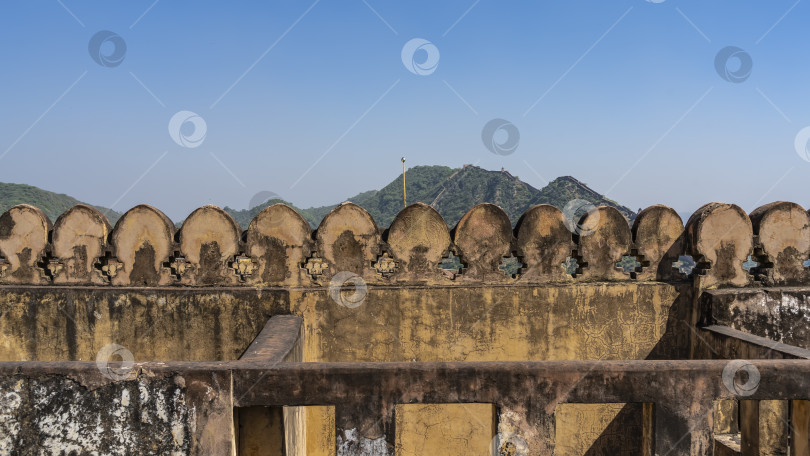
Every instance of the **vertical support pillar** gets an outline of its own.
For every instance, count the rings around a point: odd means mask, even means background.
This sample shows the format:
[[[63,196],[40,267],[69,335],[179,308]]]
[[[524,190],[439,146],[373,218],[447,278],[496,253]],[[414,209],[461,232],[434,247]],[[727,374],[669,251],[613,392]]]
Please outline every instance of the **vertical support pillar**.
[[[194,374],[182,376],[175,376],[175,383],[185,385],[187,389],[187,398],[190,410],[193,406],[195,410],[192,437],[191,454],[212,454],[233,456],[237,455],[237,435],[238,417],[234,418],[233,387],[232,376],[231,372],[213,372],[209,374]]]
[[[741,456],[758,456],[760,447],[760,434],[759,430],[760,424],[760,405],[759,401],[747,400],[740,400],[740,414],[741,452]]]
[[[713,403],[709,400],[700,402],[677,401],[655,404],[654,416],[655,424],[654,434],[655,446],[655,454],[673,456],[691,456],[695,455],[708,456],[713,455],[714,447],[712,433]]]
[[[759,403],[759,430],[760,434],[759,443],[759,454],[764,455],[783,455],[788,454],[789,416],[789,401],[783,400],[761,400]]]
[[[642,403],[642,456],[655,456],[655,403]]]
[[[739,405],[737,400],[729,399],[715,401],[714,410],[714,430],[715,434],[735,434],[739,433]]]
[[[532,398],[527,398],[525,402],[508,402],[498,405],[498,420],[496,429],[497,433],[489,453],[495,455],[504,454],[549,455],[554,453],[556,442],[556,417],[554,413],[548,413],[547,409],[538,404],[532,402]]]
[[[794,400],[790,402],[790,454],[793,456],[810,456],[810,401],[804,400]]]
[[[384,407],[372,401],[367,402],[335,405],[336,449],[337,456],[393,456],[395,444],[395,404]]]

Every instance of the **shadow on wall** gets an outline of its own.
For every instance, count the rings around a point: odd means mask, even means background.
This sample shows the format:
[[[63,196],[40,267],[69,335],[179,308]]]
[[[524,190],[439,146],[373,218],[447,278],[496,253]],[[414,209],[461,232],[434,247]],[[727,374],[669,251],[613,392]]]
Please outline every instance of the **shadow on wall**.
[[[692,321],[696,321],[694,292],[690,283],[686,282],[677,286],[678,295],[670,309],[664,333],[645,359],[654,360],[691,359],[697,333],[697,329],[693,326]],[[590,448],[583,454],[587,456],[636,456],[643,453],[645,420],[644,419],[643,404],[639,403],[625,404],[597,438],[593,442]]]

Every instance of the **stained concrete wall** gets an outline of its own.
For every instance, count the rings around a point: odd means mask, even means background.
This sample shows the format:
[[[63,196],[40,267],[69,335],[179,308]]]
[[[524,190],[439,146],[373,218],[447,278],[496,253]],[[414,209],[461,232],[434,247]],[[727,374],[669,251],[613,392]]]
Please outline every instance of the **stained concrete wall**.
[[[688,309],[691,304],[691,288],[688,284],[638,283],[591,283],[573,287],[564,285],[473,287],[420,287],[389,289],[368,287],[363,303],[354,308],[339,306],[327,295],[309,293],[291,301],[301,305],[293,310],[303,315],[305,323],[305,358],[310,361],[430,361],[676,359],[687,355],[688,330],[679,323],[688,320]],[[417,432],[412,425],[396,429],[419,437],[410,439],[400,436],[398,440],[405,454],[418,454],[420,449],[429,448],[450,455],[489,454],[489,444],[494,435],[490,426],[495,418],[493,409],[457,405],[453,406],[410,406],[397,413],[397,422],[419,423],[433,432]],[[564,405],[558,418],[557,440],[568,450],[559,454],[582,454],[595,445],[613,449],[613,454],[638,454],[641,433],[622,439],[607,440],[598,438],[606,428],[641,428],[641,410],[619,411],[623,407],[591,405]],[[328,435],[334,427],[334,419],[326,408],[311,412],[310,426],[317,426],[315,435]],[[331,454],[331,440],[316,440],[308,454]],[[572,413],[586,418],[572,420]],[[616,450],[617,445],[626,447],[624,452]]]
[[[472,208],[452,231],[431,207],[418,203],[403,210],[386,231],[379,228],[365,210],[349,202],[336,207],[315,231],[287,205],[272,205],[258,214],[244,233],[223,210],[209,205],[192,213],[178,232],[163,213],[145,204],[129,210],[113,228],[95,209],[78,205],[52,223],[36,208],[18,205],[0,216],[0,330],[0,360],[91,360],[109,343],[121,344],[138,359],[220,360],[237,358],[273,314],[294,313],[305,317],[304,361],[536,360],[686,358],[694,351],[693,328],[698,319],[696,297],[703,289],[750,286],[758,281],[776,284],[806,283],[805,269],[794,264],[807,254],[805,210],[788,202],[769,205],[749,216],[736,206],[713,203],[698,210],[685,227],[675,212],[661,205],[642,210],[631,228],[614,208],[601,207],[576,220],[569,220],[557,209],[543,204],[524,213],[515,229],[500,207],[484,204]],[[445,454],[487,454],[494,434],[520,427],[509,407],[441,405],[407,406],[397,412],[397,443],[402,452]],[[623,444],[625,454],[635,454],[641,435],[616,429],[640,429],[640,404],[561,406],[544,430],[517,430],[534,443],[554,438],[563,454],[584,454]],[[327,407],[307,409],[300,454],[333,454],[336,439],[334,418]],[[671,264],[686,253],[699,262],[695,281],[677,272]],[[439,262],[451,252],[460,256],[464,268],[454,273],[438,269]],[[499,266],[512,254],[524,264],[515,277],[506,276]],[[629,275],[616,266],[625,254],[636,256],[641,265]],[[750,273],[741,266],[751,253],[764,265]],[[577,260],[577,274],[567,274],[562,262]]]
[[[267,290],[224,288],[169,289],[93,288],[5,287],[0,304],[6,309],[0,317],[4,337],[0,349],[4,360],[93,360],[108,344],[119,344],[137,360],[218,360],[237,359],[261,329],[270,315],[291,311],[304,317],[304,361],[452,361],[681,358],[686,350],[676,351],[687,340],[672,322],[682,319],[690,301],[688,284],[644,283],[589,283],[577,288],[563,285],[471,287],[367,287],[363,301],[355,309],[338,305],[328,291],[315,289]],[[398,415],[399,442],[405,454],[441,447],[446,454],[486,454],[494,433],[491,425],[496,419],[494,408],[470,405],[432,406],[405,406]],[[325,407],[318,413],[309,408],[305,454],[333,454],[335,421]],[[588,435],[598,435],[604,422],[611,423],[617,414],[611,407],[579,406],[590,410],[594,420]],[[564,423],[557,431],[562,441],[582,431],[582,426],[572,427]],[[638,425],[640,414],[626,413],[617,419]],[[593,441],[579,439],[580,447],[590,447]],[[252,416],[240,416],[240,425]]]
[[[285,290],[264,291],[247,288],[240,289],[228,288],[204,289],[62,287],[27,287],[17,285],[3,287],[0,296],[0,361],[93,361],[106,345],[115,344],[122,346],[138,361],[163,360],[211,361],[237,359],[261,330],[271,315],[289,313],[289,293]]]
[[[58,377],[38,379],[19,376],[3,378],[0,383],[0,454],[8,455],[17,454],[94,454],[125,455],[137,448],[140,455],[172,455],[189,454],[192,445],[190,425],[193,421],[189,415],[192,410],[185,393],[185,380],[179,377],[155,382],[129,382],[111,383],[106,387],[90,392],[78,382]]]

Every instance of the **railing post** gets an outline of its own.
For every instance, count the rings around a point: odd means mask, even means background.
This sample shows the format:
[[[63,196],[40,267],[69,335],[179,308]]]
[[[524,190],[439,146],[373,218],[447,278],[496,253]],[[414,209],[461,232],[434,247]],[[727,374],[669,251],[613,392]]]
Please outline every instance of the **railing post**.
[[[654,432],[655,454],[662,456],[711,456],[714,452],[714,444],[712,436],[712,426],[713,404],[710,400],[696,402],[685,401],[661,402],[655,404],[654,416],[655,426]]]
[[[385,407],[371,400],[363,403],[349,403],[335,406],[335,418],[336,452],[337,456],[393,456],[395,443],[395,404]]]
[[[780,455],[787,454],[789,443],[789,401],[783,400],[761,400],[759,403],[759,430],[760,434],[759,443],[759,454],[768,455]]]
[[[554,454],[556,439],[556,417],[554,413],[547,413],[546,409],[528,398],[523,402],[506,402],[498,406],[497,434],[489,453],[494,455],[505,454],[516,454],[529,456]]]
[[[739,423],[741,436],[741,456],[759,456],[760,444],[759,425],[760,421],[760,405],[759,401],[749,400],[741,400],[739,410]]]
[[[793,456],[810,456],[810,401],[804,400],[794,400],[790,402],[790,454]]]
[[[655,456],[655,407],[655,403],[642,403],[642,456]]]

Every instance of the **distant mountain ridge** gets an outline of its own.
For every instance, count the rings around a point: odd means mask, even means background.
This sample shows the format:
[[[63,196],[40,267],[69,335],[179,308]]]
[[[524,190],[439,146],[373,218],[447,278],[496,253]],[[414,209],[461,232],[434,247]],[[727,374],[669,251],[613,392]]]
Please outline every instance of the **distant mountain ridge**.
[[[570,176],[559,177],[541,189],[536,189],[505,170],[491,171],[472,165],[464,165],[461,169],[442,166],[417,166],[406,170],[408,204],[422,202],[435,208],[450,227],[454,226],[467,211],[477,204],[486,202],[496,204],[505,210],[513,225],[528,208],[538,204],[550,204],[562,209],[572,200],[579,199],[587,201],[595,206],[605,205],[616,207],[630,222],[637,216],[634,211],[609,199],[590,188],[584,183]],[[381,189],[368,191],[347,199],[367,209],[380,227],[388,227],[403,206],[401,175]],[[256,214],[269,204],[283,202],[295,208],[315,228],[327,213],[338,204],[304,209],[298,208],[288,202],[275,199],[250,209],[238,210],[227,207],[223,209],[230,213],[245,229]]]
[[[20,204],[28,204],[36,207],[43,211],[53,223],[57,217],[70,208],[78,204],[86,204],[66,194],[61,194],[45,190],[32,186],[23,184],[5,183],[0,182],[0,214],[14,206]],[[110,223],[114,225],[122,214],[113,210],[104,207],[89,205],[96,208],[103,214],[105,214]]]
[[[550,204],[562,209],[573,199],[584,200],[596,206],[607,205],[615,207],[631,222],[635,217],[636,213],[591,189],[584,183],[570,176],[559,177],[540,189],[535,188],[505,170],[492,171],[471,165],[465,165],[459,169],[442,166],[417,166],[406,170],[408,203],[422,202],[435,208],[452,228],[468,210],[477,204],[488,202],[502,207],[514,225],[525,211],[537,204]],[[68,195],[55,193],[32,186],[22,184],[0,183],[0,214],[17,204],[28,204],[38,207],[54,222],[58,216],[71,207],[82,202]],[[372,215],[379,227],[388,227],[403,207],[401,175],[379,190],[369,190],[347,199],[365,208]],[[247,228],[251,220],[268,204],[283,202],[298,211],[314,228],[318,226],[325,215],[338,204],[300,209],[289,202],[273,199],[249,209],[237,210],[227,206],[223,209],[233,216],[243,229]],[[95,206],[114,225],[123,214],[100,206]]]

